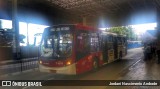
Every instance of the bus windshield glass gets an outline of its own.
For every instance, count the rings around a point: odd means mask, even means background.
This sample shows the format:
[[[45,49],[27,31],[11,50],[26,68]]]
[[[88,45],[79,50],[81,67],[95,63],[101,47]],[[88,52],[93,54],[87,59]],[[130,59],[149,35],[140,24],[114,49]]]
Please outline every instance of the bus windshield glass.
[[[60,31],[62,30],[55,31],[57,30],[53,31],[53,28],[51,32],[50,30],[47,35],[46,33],[43,37],[41,48],[41,56],[46,57],[48,57],[57,58],[55,59],[59,58],[61,59],[71,56],[72,52],[72,45],[73,41],[71,40],[73,40],[73,36],[69,30],[67,31]]]

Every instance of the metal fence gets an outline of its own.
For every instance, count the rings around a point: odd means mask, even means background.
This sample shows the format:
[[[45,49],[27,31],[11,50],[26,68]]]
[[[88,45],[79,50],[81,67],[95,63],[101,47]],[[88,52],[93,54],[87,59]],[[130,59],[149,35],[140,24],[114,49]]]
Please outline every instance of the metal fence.
[[[38,57],[34,57],[36,58],[31,58],[19,60],[6,61],[0,62],[0,75],[6,74],[17,73],[23,72],[29,70],[35,70],[33,69],[38,68]]]

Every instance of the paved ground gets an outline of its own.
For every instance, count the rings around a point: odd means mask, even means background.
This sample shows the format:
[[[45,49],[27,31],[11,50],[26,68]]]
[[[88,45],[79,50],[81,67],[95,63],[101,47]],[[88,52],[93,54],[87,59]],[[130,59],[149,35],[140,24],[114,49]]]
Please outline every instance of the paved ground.
[[[128,55],[121,61],[114,62],[103,67],[96,71],[89,72],[82,75],[75,76],[71,76],[59,75],[47,73],[41,73],[37,71],[31,72],[22,73],[18,75],[13,76],[15,75],[4,77],[6,76],[1,77],[1,79],[10,80],[47,80],[45,81],[50,80],[160,80],[160,70],[159,72],[160,64],[156,64],[156,60],[153,60],[144,62],[143,59],[143,52],[142,48],[138,48],[136,49],[132,49],[128,51]],[[160,89],[159,87],[137,86],[115,86],[49,86],[45,87],[0,87],[3,89]]]

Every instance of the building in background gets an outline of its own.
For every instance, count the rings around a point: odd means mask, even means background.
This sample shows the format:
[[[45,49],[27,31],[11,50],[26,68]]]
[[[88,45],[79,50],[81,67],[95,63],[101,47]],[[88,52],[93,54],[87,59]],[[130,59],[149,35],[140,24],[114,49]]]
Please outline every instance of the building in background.
[[[44,29],[44,28],[49,27],[45,25],[33,24],[34,23],[19,22],[19,34],[21,34],[25,36],[24,41],[23,39],[24,43],[20,43],[20,46],[34,45],[38,46],[40,42],[41,36],[36,37],[36,44],[34,44],[35,34],[39,33],[43,33]],[[1,29],[12,29],[12,22],[13,21],[9,20],[0,19],[1,25]]]

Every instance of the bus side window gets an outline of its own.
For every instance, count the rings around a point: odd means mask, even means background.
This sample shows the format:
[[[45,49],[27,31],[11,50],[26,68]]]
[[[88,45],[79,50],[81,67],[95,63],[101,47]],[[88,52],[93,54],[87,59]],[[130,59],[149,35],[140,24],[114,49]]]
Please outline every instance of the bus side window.
[[[77,47],[77,51],[81,51],[82,48],[83,50],[83,47],[82,36],[77,36],[77,41],[76,39]]]
[[[94,52],[99,51],[100,48],[99,44],[100,46],[99,41],[98,34],[94,33],[91,33],[90,38],[90,40],[91,50],[89,51]]]
[[[100,44],[99,42],[100,50],[104,49],[103,48],[103,44],[104,45],[103,41],[103,37],[101,36],[99,36],[99,40]]]
[[[107,36],[108,42],[113,42],[113,40],[112,36],[108,36],[108,38]]]

